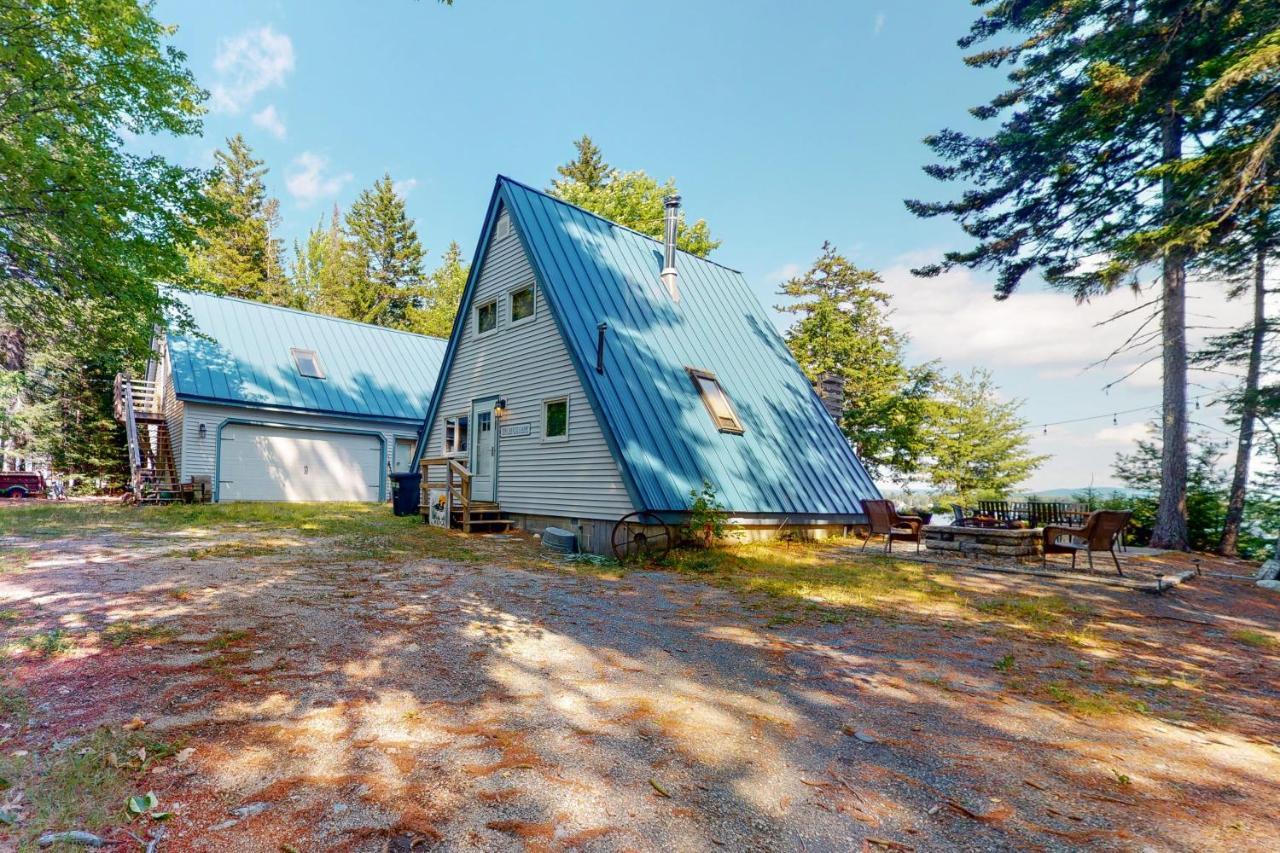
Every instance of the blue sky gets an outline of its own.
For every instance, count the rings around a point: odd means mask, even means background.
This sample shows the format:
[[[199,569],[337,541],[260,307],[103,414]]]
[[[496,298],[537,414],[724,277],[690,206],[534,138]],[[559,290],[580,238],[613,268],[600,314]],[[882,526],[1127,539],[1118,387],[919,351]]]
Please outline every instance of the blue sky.
[[[941,359],[948,368],[989,367],[1006,395],[1025,399],[1024,415],[1036,424],[1142,407],[1159,401],[1159,370],[1150,365],[1107,394],[1101,388],[1142,361],[1124,357],[1105,369],[1081,370],[1124,339],[1132,325],[1092,325],[1136,302],[1127,292],[1079,308],[1067,297],[1032,287],[1001,304],[992,301],[989,276],[961,271],[930,282],[914,279],[908,268],[965,242],[954,223],[916,220],[902,206],[904,197],[936,197],[943,189],[920,171],[929,156],[920,139],[943,126],[971,126],[966,110],[999,90],[999,76],[965,68],[956,44],[975,12],[967,0],[880,0],[784,4],[765,2],[538,2],[459,0],[453,9],[427,0],[196,3],[161,0],[156,14],[179,29],[173,41],[185,52],[200,83],[212,93],[204,138],[159,142],[162,151],[186,163],[206,165],[225,137],[241,131],[270,168],[268,187],[281,200],[282,236],[289,245],[337,203],[345,208],[361,189],[388,171],[401,187],[433,264],[451,239],[472,254],[495,173],[544,187],[581,133],[591,134],[613,166],[677,178],[689,216],[705,218],[723,244],[713,257],[743,271],[769,306],[780,281],[807,266],[828,239],[860,265],[880,270],[898,308],[894,323],[912,336],[912,357]],[[1112,483],[1111,459],[1141,433],[1153,410],[1034,430],[1034,449],[1055,456],[1027,483],[1035,489]],[[1244,309],[1222,303],[1206,285],[1191,309],[1198,324],[1236,323]],[[1194,414],[1211,427],[1222,428],[1207,408]]]

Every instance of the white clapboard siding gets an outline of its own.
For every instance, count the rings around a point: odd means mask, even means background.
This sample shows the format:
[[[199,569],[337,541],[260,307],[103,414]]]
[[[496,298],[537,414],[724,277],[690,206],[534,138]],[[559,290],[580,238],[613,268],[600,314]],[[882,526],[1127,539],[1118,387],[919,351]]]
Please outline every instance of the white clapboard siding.
[[[444,419],[468,413],[472,400],[495,396],[507,399],[507,409],[499,425],[515,431],[528,424],[529,435],[498,437],[498,500],[504,512],[614,520],[632,511],[632,504],[600,425],[581,386],[569,354],[541,291],[537,290],[535,319],[511,325],[509,292],[534,280],[534,274],[505,210],[501,213],[491,240],[449,374],[442,378],[444,389],[425,453],[429,457],[442,454]],[[569,398],[568,441],[543,441],[542,401],[562,397]],[[495,332],[476,337],[475,308],[498,297],[498,326]]]

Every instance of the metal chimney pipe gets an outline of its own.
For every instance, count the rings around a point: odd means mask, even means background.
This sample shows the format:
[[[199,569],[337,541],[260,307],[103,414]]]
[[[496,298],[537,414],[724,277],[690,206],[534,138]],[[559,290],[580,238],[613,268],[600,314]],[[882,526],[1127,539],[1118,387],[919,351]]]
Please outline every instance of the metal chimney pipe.
[[[664,267],[661,272],[661,280],[673,299],[678,297],[676,258],[676,246],[679,210],[682,197],[678,195],[672,195],[664,198]]]

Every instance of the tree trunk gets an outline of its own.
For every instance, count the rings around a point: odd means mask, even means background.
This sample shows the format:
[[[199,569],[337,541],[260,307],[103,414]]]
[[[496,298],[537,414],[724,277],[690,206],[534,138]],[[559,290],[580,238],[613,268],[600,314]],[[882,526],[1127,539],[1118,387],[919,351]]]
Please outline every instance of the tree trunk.
[[[1238,444],[1231,488],[1218,552],[1225,556],[1237,556],[1239,532],[1243,518],[1249,475],[1249,469],[1258,405],[1258,389],[1266,329],[1265,302],[1265,263],[1267,251],[1265,241],[1260,240],[1257,249],[1254,270],[1254,313],[1249,355],[1241,406]]]
[[[1171,246],[1164,250],[1162,277],[1162,361],[1163,371],[1161,488],[1151,547],[1175,550],[1188,550],[1187,505],[1187,352],[1185,310],[1186,290],[1186,252],[1181,246]],[[1162,126],[1162,163],[1171,164],[1181,160],[1183,125],[1175,104],[1169,104]],[[1162,205],[1165,223],[1170,223],[1179,215],[1182,204],[1181,194],[1171,173],[1162,180]]]

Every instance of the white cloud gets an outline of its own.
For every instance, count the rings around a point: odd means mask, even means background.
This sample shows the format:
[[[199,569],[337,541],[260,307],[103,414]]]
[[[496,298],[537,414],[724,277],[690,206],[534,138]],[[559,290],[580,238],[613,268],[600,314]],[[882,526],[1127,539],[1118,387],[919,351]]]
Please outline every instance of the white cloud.
[[[270,87],[283,85],[285,76],[294,69],[294,54],[292,42],[288,35],[276,33],[270,26],[264,26],[221,41],[214,62],[214,68],[217,78],[212,87],[212,106],[215,111],[238,113],[247,106],[258,93]]]
[[[301,203],[305,205],[329,196],[335,195],[353,178],[352,173],[327,174],[329,163],[327,158],[309,151],[305,151],[294,160],[292,169],[286,178],[286,189]]]
[[[393,181],[393,191],[403,199],[412,191],[417,187],[419,182],[416,178],[409,178],[402,181]]]
[[[1129,445],[1141,440],[1149,438],[1151,434],[1150,424],[1143,422],[1137,422],[1106,427],[1096,432],[1093,436],[1093,441]]]
[[[779,285],[795,277],[799,276],[804,271],[800,264],[792,262],[784,265],[766,274],[765,281],[771,285]]]
[[[257,126],[266,130],[278,139],[284,140],[286,133],[286,126],[277,111],[274,104],[270,104],[252,116],[252,122]]]
[[[885,287],[893,296],[895,327],[911,335],[914,354],[925,359],[939,358],[952,368],[973,363],[994,368],[1033,367],[1043,378],[1060,379],[1075,375],[1124,344],[1146,315],[1145,310],[1106,325],[1096,325],[1124,310],[1134,308],[1150,297],[1123,290],[1078,304],[1067,294],[1029,286],[1003,301],[995,301],[991,284],[960,268],[931,279],[914,277],[909,270],[919,258],[904,258],[883,272]],[[1245,320],[1248,308],[1239,300],[1214,305],[1215,325],[1234,325]],[[1106,370],[1117,379],[1157,352],[1129,352],[1115,357]],[[1140,368],[1126,383],[1132,387],[1159,387],[1160,367],[1158,362]],[[1204,335],[1194,331],[1188,334],[1193,347]]]
[[[878,11],[875,16],[874,21],[874,26],[873,30],[875,35],[879,35],[883,31],[887,18],[885,11]]]

